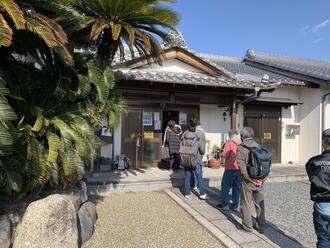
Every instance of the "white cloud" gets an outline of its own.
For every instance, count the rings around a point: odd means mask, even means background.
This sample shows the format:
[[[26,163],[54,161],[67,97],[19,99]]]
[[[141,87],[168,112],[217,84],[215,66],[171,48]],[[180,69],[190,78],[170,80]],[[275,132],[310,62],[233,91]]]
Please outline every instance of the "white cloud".
[[[326,26],[330,25],[330,20],[328,19],[319,24],[313,27],[311,30],[313,33],[316,32],[318,32],[321,28],[328,27]]]
[[[305,25],[304,27],[300,28],[300,32],[306,32],[307,30],[310,26],[311,25]]]
[[[316,45],[317,44],[321,41],[322,41],[322,38],[317,38],[319,39],[315,39],[312,43]]]

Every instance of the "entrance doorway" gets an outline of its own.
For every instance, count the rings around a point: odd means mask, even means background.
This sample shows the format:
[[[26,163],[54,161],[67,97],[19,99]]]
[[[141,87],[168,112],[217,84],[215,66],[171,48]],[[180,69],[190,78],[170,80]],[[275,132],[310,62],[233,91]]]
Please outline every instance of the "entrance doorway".
[[[250,105],[244,105],[244,126],[248,126],[253,128],[255,133],[255,140],[260,144],[271,151],[273,155],[272,162],[279,163],[281,162],[281,107],[277,106],[272,106]]]
[[[121,153],[126,155],[130,159],[132,168],[136,168],[153,167],[157,166],[161,158],[161,147],[165,130],[169,120],[173,120],[182,127],[182,132],[186,130],[189,119],[194,118],[198,118],[199,114],[199,110],[198,106],[193,106],[187,107],[185,106],[176,105],[172,106],[168,106],[164,109],[156,106],[143,106],[131,108],[122,116],[122,138]]]
[[[162,126],[162,130],[165,130],[167,126],[169,121],[172,120],[174,120],[176,124],[179,124],[179,111],[163,111],[163,117]],[[163,132],[164,134],[164,131]]]

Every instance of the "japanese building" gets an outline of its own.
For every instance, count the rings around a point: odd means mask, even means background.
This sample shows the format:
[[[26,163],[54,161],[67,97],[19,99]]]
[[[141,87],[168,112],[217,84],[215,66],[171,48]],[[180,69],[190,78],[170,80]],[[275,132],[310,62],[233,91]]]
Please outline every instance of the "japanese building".
[[[164,48],[164,59],[161,66],[157,63],[149,63],[145,57],[132,57],[128,54],[124,59],[117,57],[114,62],[114,69],[119,81],[117,85],[117,93],[125,99],[128,112],[124,113],[117,127],[111,133],[111,139],[103,144],[100,155],[100,167],[107,169],[102,163],[106,157],[113,161],[119,154],[124,154],[129,157],[133,166],[138,168],[143,167],[156,166],[160,160],[163,133],[169,120],[173,119],[186,130],[188,120],[194,117],[198,118],[206,132],[208,152],[214,144],[220,146],[227,140],[227,133],[231,127],[239,129],[246,125],[254,128],[256,140],[273,152],[273,163],[303,163],[311,156],[321,152],[321,131],[330,127],[330,63],[296,58],[273,55],[257,52],[250,49],[243,58],[231,57],[198,53],[187,48],[181,35],[176,33],[172,46]]]

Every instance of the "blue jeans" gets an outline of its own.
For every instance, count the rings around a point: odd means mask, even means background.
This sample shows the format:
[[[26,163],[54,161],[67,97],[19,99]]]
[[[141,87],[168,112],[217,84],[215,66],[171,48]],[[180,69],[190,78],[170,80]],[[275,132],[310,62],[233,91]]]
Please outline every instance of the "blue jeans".
[[[198,187],[198,183],[196,174],[195,170],[192,170],[191,183],[191,187],[193,188]]]
[[[235,208],[233,209],[238,208],[239,204],[240,184],[240,174],[238,170],[225,170],[222,180],[221,187],[221,192],[220,197],[221,195],[221,201],[224,206],[226,206],[230,207],[230,206],[229,192],[232,187],[233,206],[231,207]]]
[[[202,166],[200,165],[198,165],[194,168],[185,168],[185,185],[184,187],[185,195],[190,195],[191,193],[191,177],[192,177],[194,172],[195,172],[198,184],[199,189],[200,191],[200,195],[206,194],[205,187],[202,175]]]
[[[314,204],[314,206],[313,219],[315,232],[317,236],[318,241],[317,244],[317,248],[329,248],[330,246],[330,216],[322,215],[317,209]]]

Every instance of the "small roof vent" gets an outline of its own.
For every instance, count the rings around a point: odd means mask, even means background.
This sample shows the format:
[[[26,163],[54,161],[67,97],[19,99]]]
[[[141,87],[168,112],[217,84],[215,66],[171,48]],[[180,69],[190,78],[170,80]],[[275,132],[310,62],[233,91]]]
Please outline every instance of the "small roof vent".
[[[261,82],[264,83],[268,83],[269,81],[269,75],[268,74],[264,74],[262,77]]]

